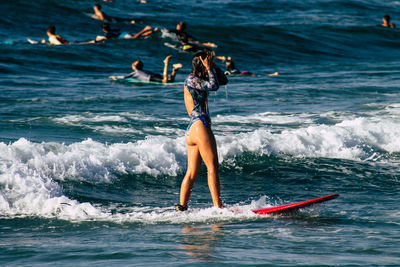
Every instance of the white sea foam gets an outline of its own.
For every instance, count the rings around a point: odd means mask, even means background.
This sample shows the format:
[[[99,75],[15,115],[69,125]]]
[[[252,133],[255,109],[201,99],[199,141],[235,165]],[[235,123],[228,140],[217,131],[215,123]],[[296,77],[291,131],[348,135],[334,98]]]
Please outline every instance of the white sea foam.
[[[180,140],[181,145],[177,147],[177,141],[162,137],[158,137],[134,143],[106,145],[89,139],[85,141],[68,145],[56,143],[34,143],[22,138],[16,142],[8,145],[0,142],[0,214],[17,215],[29,215],[67,217],[78,219],[82,217],[88,218],[105,216],[104,212],[87,203],[82,204],[63,196],[62,189],[56,181],[63,180],[82,180],[93,183],[107,183],[113,181],[115,173],[146,173],[153,176],[162,174],[175,175],[181,170],[185,150],[184,141]],[[178,160],[179,155],[183,156]]]
[[[137,134],[143,134],[143,131],[134,128],[128,127],[121,127],[113,125],[112,126],[108,125],[103,125],[105,126],[97,126],[89,127],[95,131],[101,132],[104,133],[111,135],[118,135]]]
[[[286,129],[279,133],[273,133],[269,130],[257,130],[249,133],[239,134],[239,136],[224,136],[219,138],[220,142],[219,150],[222,156],[235,155],[245,152],[249,152],[261,154],[282,153],[294,156],[339,158],[357,160],[362,160],[368,158],[373,154],[369,151],[379,149],[391,153],[396,152],[400,152],[400,121],[396,120],[380,120],[374,121],[369,118],[355,118],[355,119],[343,121],[334,125],[312,125],[304,128],[292,129]]]
[[[265,112],[263,113],[259,113],[246,116],[230,115],[226,116],[218,115],[214,118],[213,117],[213,122],[219,123],[220,122],[230,122],[237,123],[254,124],[254,123],[262,125],[267,123],[268,124],[309,124],[314,122],[313,115],[304,113],[300,114],[286,114],[271,112]]]
[[[186,147],[184,138],[181,134],[179,137],[151,136],[143,140],[127,143],[103,144],[90,139],[68,145],[50,142],[34,143],[22,138],[11,144],[0,143],[0,213],[4,216],[39,216],[63,218],[73,220],[103,219],[116,221],[159,222],[165,221],[176,223],[183,221],[222,220],[238,214],[230,211],[201,210],[176,216],[176,212],[165,210],[151,212],[139,210],[133,210],[127,213],[123,212],[111,215],[108,209],[97,207],[87,203],[81,203],[65,196],[59,182],[65,180],[76,180],[91,183],[113,183],[116,174],[147,174],[152,176],[165,175],[175,176],[184,171],[186,164]],[[221,132],[216,136],[221,164],[235,164],[235,158],[243,153],[250,153],[258,155],[269,154],[285,154],[295,157],[322,157],[374,161],[381,160],[382,152],[400,152],[400,122],[394,114],[400,107],[390,107],[390,113],[383,116],[350,117],[335,124],[329,125],[312,123],[306,118],[306,123],[295,127],[287,127],[283,130],[277,131],[267,127],[247,132]],[[250,216],[245,208],[244,217]]]
[[[74,125],[77,123],[100,122],[110,122],[108,121],[117,122],[127,122],[126,118],[123,117],[123,116],[116,114],[117,115],[103,114],[83,113],[85,114],[75,115],[68,115],[63,117],[57,118],[54,119],[55,122],[72,125]]]
[[[151,128],[143,128],[133,127],[131,123],[146,122],[169,122],[171,119],[175,121],[183,120],[188,123],[189,119],[175,118],[169,118],[167,119],[139,113],[131,113],[127,112],[111,114],[105,113],[99,113],[99,114],[87,112],[86,113],[74,115],[68,115],[51,119],[58,124],[60,124],[82,128],[89,129],[95,132],[100,132],[107,135],[131,136],[137,134],[149,134],[147,133],[156,134],[156,133],[163,134],[172,134],[181,135],[184,130],[156,126]]]

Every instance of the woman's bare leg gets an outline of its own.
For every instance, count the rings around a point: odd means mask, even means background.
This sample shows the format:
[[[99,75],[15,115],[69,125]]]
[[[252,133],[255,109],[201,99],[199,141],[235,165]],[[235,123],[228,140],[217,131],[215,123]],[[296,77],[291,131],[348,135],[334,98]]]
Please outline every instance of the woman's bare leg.
[[[162,82],[165,83],[169,82],[168,81],[168,70],[169,60],[171,59],[172,55],[170,55],[166,57],[163,62],[164,62],[163,78]]]
[[[180,198],[180,205],[185,206],[187,205],[192,189],[194,183],[199,173],[201,165],[201,159],[199,151],[197,146],[193,144],[190,144],[189,138],[185,135],[187,141],[188,165],[187,171],[181,185]]]
[[[144,32],[141,36],[147,36],[152,34],[158,31],[158,28],[154,28],[154,29]]]
[[[207,168],[208,184],[213,202],[213,205],[218,207],[223,208],[223,207],[220,195],[219,165],[216,143],[215,138],[211,130],[205,127],[204,126],[201,121],[196,121],[191,127],[189,132],[190,140],[197,145],[199,153]]]
[[[168,80],[168,82],[174,82],[177,71],[178,70],[181,68],[182,68],[182,64],[180,63],[175,64],[173,65],[173,69],[170,77]]]
[[[151,31],[152,27],[151,29],[151,26],[147,26],[144,28],[139,32],[132,37],[130,38],[135,39],[141,36],[145,36],[144,34],[147,32]]]

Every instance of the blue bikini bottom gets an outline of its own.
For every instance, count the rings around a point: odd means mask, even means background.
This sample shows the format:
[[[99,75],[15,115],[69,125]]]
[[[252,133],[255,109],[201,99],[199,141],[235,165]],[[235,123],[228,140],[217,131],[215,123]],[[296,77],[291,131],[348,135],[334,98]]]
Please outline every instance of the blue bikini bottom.
[[[190,122],[188,126],[186,131],[186,135],[189,136],[189,131],[191,127],[195,122],[199,120],[203,123],[204,127],[209,128],[211,128],[211,120],[209,116],[204,114],[203,114],[199,116],[192,117]]]

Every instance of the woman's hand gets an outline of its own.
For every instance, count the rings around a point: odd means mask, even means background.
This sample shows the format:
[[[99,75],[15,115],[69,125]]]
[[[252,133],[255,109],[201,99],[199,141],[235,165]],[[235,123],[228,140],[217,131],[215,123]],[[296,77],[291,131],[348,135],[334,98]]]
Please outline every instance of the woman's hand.
[[[213,54],[211,53],[207,53],[204,59],[201,57],[199,57],[202,63],[207,70],[207,71],[211,69],[211,65],[212,67],[214,63],[213,62]]]

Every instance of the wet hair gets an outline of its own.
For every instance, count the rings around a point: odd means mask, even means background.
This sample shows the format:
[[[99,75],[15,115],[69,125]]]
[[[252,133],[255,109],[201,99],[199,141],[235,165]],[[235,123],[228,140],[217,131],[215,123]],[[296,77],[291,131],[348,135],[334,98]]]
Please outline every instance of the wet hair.
[[[49,32],[51,34],[55,34],[56,29],[54,25],[52,25],[48,27],[47,32]]]
[[[111,29],[111,27],[109,23],[103,23],[102,25],[102,29],[105,31],[109,32]]]
[[[199,51],[201,52],[197,52],[193,57],[192,62],[192,74],[197,77],[204,80],[208,79],[208,75],[207,71],[204,66],[201,60],[200,61],[200,57],[205,58],[205,56],[208,54],[204,51]]]
[[[383,20],[384,19],[388,22],[390,22],[391,18],[388,14],[387,14],[383,16]]]
[[[227,70],[231,70],[236,69],[235,67],[235,63],[233,61],[229,56],[228,59],[226,61],[226,66]]]
[[[133,65],[137,68],[135,69],[142,70],[144,65],[142,61],[141,60],[137,60],[133,62],[132,65]]]
[[[185,22],[181,21],[177,24],[181,26],[181,29],[182,31],[186,29],[187,24]]]
[[[180,35],[180,38],[179,38],[182,44],[187,44],[189,43],[189,39],[187,34],[184,33]]]
[[[100,4],[99,4],[95,4],[94,7],[97,7],[100,11],[102,7]]]

